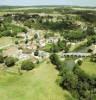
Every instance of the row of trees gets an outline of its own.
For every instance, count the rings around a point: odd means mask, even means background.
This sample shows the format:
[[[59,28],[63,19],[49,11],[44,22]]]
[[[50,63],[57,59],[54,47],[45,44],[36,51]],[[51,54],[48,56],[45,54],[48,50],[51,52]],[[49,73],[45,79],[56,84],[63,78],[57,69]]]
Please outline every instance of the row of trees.
[[[11,26],[9,30],[8,27],[6,30],[4,27],[4,29],[0,31],[0,37],[5,36],[11,36],[12,37],[17,36],[17,33],[20,32],[25,32],[25,29],[21,27],[16,26],[12,26],[12,28]],[[2,28],[1,27],[1,29],[2,29]]]
[[[16,14],[13,19],[16,21],[20,21],[26,26],[30,28],[33,27],[37,29],[44,29],[59,30],[70,29],[77,28],[77,25],[74,23],[75,22],[69,19],[73,16],[70,17],[69,15],[69,18],[66,14],[65,18],[66,17],[64,20],[61,16],[59,19],[59,17],[54,18],[57,20],[53,21],[53,19],[54,17],[49,15],[47,16],[41,16],[38,14],[31,15],[25,14]],[[60,19],[60,22],[59,20]]]
[[[67,45],[67,42],[65,40],[60,40],[60,38],[57,43],[51,43],[52,44],[46,45],[46,47],[44,48],[44,50],[51,53],[61,52],[60,51],[68,52],[69,51],[70,45]],[[48,47],[47,46],[48,46]]]
[[[96,77],[91,76],[87,75],[84,71],[82,71],[80,67],[77,65],[77,67],[76,65],[70,73],[70,71],[65,68],[67,67],[62,66],[62,71],[63,69],[62,73],[60,73],[61,78],[60,82],[60,86],[64,88],[65,89],[69,90],[73,95],[75,97],[79,100],[95,100],[96,90],[95,92],[96,87],[95,89],[96,85]]]
[[[92,12],[94,13],[90,12],[92,13],[82,13],[81,16],[84,20],[91,23],[95,23],[96,25],[96,13]]]
[[[45,29],[58,30],[70,29],[77,28],[77,27],[73,21],[69,20],[62,20],[64,21],[56,22],[51,22],[47,21],[43,23],[42,24],[42,25]]]
[[[59,39],[57,43],[58,44],[53,44],[52,48],[50,48],[50,51],[54,53],[61,51],[65,50],[64,51],[64,52],[68,52],[68,51],[70,47],[70,45],[67,45],[66,41],[65,40],[61,40]]]
[[[71,31],[67,31],[63,34],[65,39],[72,41],[75,40],[79,40],[79,41],[85,38],[86,36],[86,32],[84,32],[81,30],[74,30],[76,31],[73,30]]]
[[[2,17],[5,19],[1,21],[0,22],[0,37],[5,36],[12,36],[10,37],[16,36],[18,32],[27,32],[27,30],[25,28],[18,26],[12,24],[12,18],[11,17],[6,15],[7,16]]]
[[[87,74],[82,70],[81,70],[80,66],[82,63],[82,61],[80,60],[78,60],[77,64],[74,66],[72,70],[69,70],[65,65],[65,63],[62,63],[56,54],[52,54],[50,57],[50,59],[52,63],[52,64],[56,65],[56,68],[60,71],[59,75],[60,77],[59,82],[60,86],[64,89],[66,89],[71,92],[74,97],[78,100],[95,100],[96,92],[96,76],[90,76]]]
[[[47,19],[31,20],[33,19],[25,21],[24,20],[24,25],[30,28],[32,27],[36,29],[49,29],[55,31],[59,31],[57,30],[61,31],[65,29],[72,29],[77,28],[77,27],[74,22],[70,20],[66,20],[58,21],[54,22]],[[44,21],[45,20],[47,21]]]
[[[92,37],[96,36],[96,34],[94,26],[90,25],[87,25],[84,30],[82,29],[68,30],[66,30],[60,34],[64,37],[64,38],[70,41],[78,40],[76,41],[80,40],[79,41],[84,39],[88,37],[88,40],[91,36]]]

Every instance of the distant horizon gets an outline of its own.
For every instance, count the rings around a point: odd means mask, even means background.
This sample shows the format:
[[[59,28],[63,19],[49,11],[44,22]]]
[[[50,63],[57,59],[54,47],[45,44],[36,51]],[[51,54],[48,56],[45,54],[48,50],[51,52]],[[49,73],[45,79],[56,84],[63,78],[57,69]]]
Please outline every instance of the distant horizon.
[[[74,5],[0,5],[0,7],[56,7],[54,6],[59,7],[79,7],[77,8],[81,7],[82,8],[83,7],[88,8],[86,7],[91,8],[96,8],[96,6],[86,6]]]
[[[0,5],[0,6],[29,6],[30,7],[30,6],[80,6],[80,5]],[[82,6],[82,5],[81,6]]]
[[[2,0],[4,1],[0,0],[0,6],[74,6],[89,7],[96,7],[96,0],[52,0],[54,1],[50,0],[24,0],[26,1],[22,0]]]

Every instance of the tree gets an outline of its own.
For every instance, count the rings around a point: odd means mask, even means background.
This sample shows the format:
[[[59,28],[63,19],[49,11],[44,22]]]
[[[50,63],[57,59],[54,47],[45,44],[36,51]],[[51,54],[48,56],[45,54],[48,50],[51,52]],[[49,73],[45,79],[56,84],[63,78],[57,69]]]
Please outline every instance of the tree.
[[[86,31],[87,35],[94,35],[95,34],[94,27],[90,25],[91,26],[88,26]]]
[[[96,54],[92,54],[91,57],[91,59],[89,59],[93,62],[96,62]]]
[[[18,45],[20,43],[17,41],[15,41],[15,44]]]
[[[92,49],[88,49],[88,53],[92,53],[94,51]]]
[[[88,40],[87,45],[90,46],[91,44],[95,44],[96,42],[96,35],[93,35],[89,37]]]
[[[2,55],[0,55],[0,63],[3,63],[4,61],[4,59]]]
[[[66,46],[64,49],[64,50],[66,54],[69,50],[70,46]]]
[[[78,65],[82,65],[82,60],[78,60],[77,63]]]
[[[6,64],[8,68],[9,67],[14,66],[16,61],[15,60],[13,57],[7,57],[5,60],[5,66]]]
[[[64,49],[66,46],[66,42],[64,40],[62,41],[59,39],[57,43],[60,50],[64,50]]]
[[[37,49],[34,53],[35,56],[38,56],[39,55],[39,51]]]
[[[29,28],[31,28],[32,24],[31,26],[31,21],[29,20],[25,20],[24,23],[24,25],[28,27]],[[34,21],[34,20],[33,19],[33,21]]]
[[[25,33],[27,33],[27,29],[23,28],[22,31]]]
[[[50,49],[51,52],[55,53],[59,51],[59,49],[58,45],[57,45],[53,43],[51,48]]]
[[[12,22],[12,18],[9,14],[8,16],[5,16],[4,21],[7,23],[11,23]]]
[[[28,42],[28,39],[26,37],[25,44],[29,43]]]
[[[21,69],[24,70],[28,70],[26,71],[32,70],[35,66],[32,61],[28,60],[26,60],[22,62]]]
[[[47,32],[44,36],[45,39],[49,38],[49,34]]]
[[[82,70],[81,70],[80,66],[76,65],[73,69],[73,73],[77,75],[80,81],[86,81],[88,79],[88,75]]]
[[[11,36],[12,34],[9,30],[5,30],[4,32],[3,30],[2,36]]]
[[[59,74],[62,78],[61,77],[62,82],[61,80],[60,84],[62,87],[72,91],[72,90],[77,88],[78,80],[78,76],[72,72],[72,71],[68,69],[68,66],[67,68],[65,63],[62,63],[61,66],[60,70],[60,74]]]
[[[56,65],[56,68],[59,69],[60,69],[61,61],[60,61],[58,56],[56,54],[52,54],[50,57],[50,59],[52,63],[52,64]]]
[[[36,40],[38,38],[38,34],[35,34],[34,37]]]
[[[65,77],[63,73],[63,82],[62,84],[64,89],[65,88],[69,90],[72,90],[77,88],[78,80],[78,79],[77,75],[73,74],[72,72],[68,71],[65,75]]]

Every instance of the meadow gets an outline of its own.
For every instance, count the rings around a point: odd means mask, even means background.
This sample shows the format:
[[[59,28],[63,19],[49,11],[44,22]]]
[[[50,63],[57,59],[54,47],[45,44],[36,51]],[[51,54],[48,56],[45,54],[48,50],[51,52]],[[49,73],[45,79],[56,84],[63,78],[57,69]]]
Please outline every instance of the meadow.
[[[7,70],[0,70],[0,96],[2,99],[3,100],[32,100],[33,97],[34,99],[35,100],[74,100],[71,95],[68,91],[64,90],[60,87],[59,86],[56,82],[57,76],[58,76],[58,72],[55,68],[55,66],[50,63],[46,62],[41,63],[37,68],[36,68],[31,71],[27,72],[25,72],[21,75],[17,74],[19,73],[14,73],[15,72],[17,71],[13,71],[13,72],[13,74],[10,70],[14,70],[17,68],[15,68],[16,66],[12,68],[9,68],[7,72],[5,71]]]
[[[88,74],[92,76],[96,75],[96,63],[94,62],[89,61],[89,59],[85,60],[87,59],[85,59],[80,67],[80,68],[86,72]]]

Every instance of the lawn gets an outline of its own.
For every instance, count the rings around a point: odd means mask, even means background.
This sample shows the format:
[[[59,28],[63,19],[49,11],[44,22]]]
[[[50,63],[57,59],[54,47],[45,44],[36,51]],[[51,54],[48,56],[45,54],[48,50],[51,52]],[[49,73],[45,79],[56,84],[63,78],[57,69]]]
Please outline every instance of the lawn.
[[[89,59],[85,60],[84,60],[82,65],[81,68],[83,70],[90,75],[96,75],[96,63],[92,62],[91,63]]]
[[[56,84],[56,80],[57,78],[58,72],[54,67],[53,65],[49,63],[44,62],[41,64],[33,70],[29,72],[24,72],[23,75],[19,75],[15,73],[9,73],[5,71],[0,71],[0,98],[2,98],[2,100],[73,100],[73,99],[70,94],[70,93],[65,90],[64,90]]]

